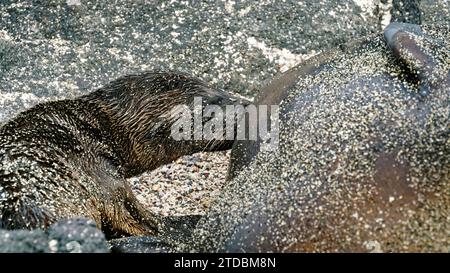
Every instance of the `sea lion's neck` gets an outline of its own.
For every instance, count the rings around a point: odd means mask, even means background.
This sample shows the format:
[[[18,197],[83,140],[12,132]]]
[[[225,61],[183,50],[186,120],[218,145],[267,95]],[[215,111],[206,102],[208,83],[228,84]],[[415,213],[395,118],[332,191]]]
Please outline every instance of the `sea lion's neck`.
[[[108,120],[101,125],[108,132],[112,132],[111,136],[111,142],[115,151],[117,151],[123,162],[124,175],[127,177],[135,176],[143,172],[151,170],[162,164],[160,158],[169,158],[167,149],[157,147],[162,147],[170,141],[170,112],[175,103],[181,103],[187,100],[187,94],[184,94],[177,89],[160,92],[136,87],[133,82],[114,85],[113,87],[106,87],[80,98],[97,109],[95,111],[102,115],[102,120]]]

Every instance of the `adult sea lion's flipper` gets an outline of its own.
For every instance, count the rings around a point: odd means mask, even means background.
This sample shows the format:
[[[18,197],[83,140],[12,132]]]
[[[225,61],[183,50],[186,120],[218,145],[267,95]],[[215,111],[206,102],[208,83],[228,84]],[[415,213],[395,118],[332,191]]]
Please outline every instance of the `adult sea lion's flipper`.
[[[440,40],[431,38],[430,36],[423,32],[421,26],[412,24],[395,22],[388,25],[384,31],[384,36],[389,47],[397,58],[407,67],[411,75],[416,76],[421,89],[425,94],[429,86],[437,86],[447,78],[448,72],[445,68],[445,63],[449,61],[449,51],[444,42]],[[441,54],[435,54],[439,52]]]

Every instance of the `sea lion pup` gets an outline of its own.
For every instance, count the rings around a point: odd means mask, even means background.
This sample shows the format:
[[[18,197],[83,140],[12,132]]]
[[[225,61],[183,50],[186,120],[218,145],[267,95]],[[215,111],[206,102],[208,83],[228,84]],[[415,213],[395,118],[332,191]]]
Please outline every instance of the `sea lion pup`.
[[[147,211],[141,206],[132,192],[126,179],[170,162],[178,157],[200,151],[213,151],[231,148],[232,140],[191,140],[175,141],[171,136],[171,126],[177,119],[168,114],[177,105],[193,106],[193,97],[202,97],[203,106],[215,104],[222,107],[242,102],[228,94],[209,87],[202,81],[180,73],[151,72],[143,74],[125,76],[87,95],[71,100],[56,101],[40,104],[20,114],[0,128],[0,228],[19,229],[45,228],[59,219],[83,216],[94,219],[99,227],[111,238],[126,235],[159,235],[183,222],[172,218],[164,218]]]
[[[181,251],[210,252],[345,252],[353,251],[392,252],[406,251],[411,252],[449,252],[450,238],[449,120],[450,58],[449,52],[450,30],[448,26],[434,27],[397,23],[392,23],[384,30],[384,37],[380,35],[347,45],[315,57],[275,79],[257,100],[258,104],[280,104],[280,118],[279,151],[261,152],[257,142],[236,142],[232,151],[230,180],[206,215],[202,217],[193,232],[190,245],[185,246]]]

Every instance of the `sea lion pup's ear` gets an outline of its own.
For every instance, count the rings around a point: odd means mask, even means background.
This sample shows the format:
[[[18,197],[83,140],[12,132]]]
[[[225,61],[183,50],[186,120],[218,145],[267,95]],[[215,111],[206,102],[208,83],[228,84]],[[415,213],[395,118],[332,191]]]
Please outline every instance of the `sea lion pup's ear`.
[[[419,25],[395,22],[388,25],[384,31],[384,36],[389,48],[393,51],[394,54],[406,67],[417,79],[421,90],[425,92],[431,87],[440,85],[448,76],[448,71],[449,49],[445,47],[445,43],[426,34]]]

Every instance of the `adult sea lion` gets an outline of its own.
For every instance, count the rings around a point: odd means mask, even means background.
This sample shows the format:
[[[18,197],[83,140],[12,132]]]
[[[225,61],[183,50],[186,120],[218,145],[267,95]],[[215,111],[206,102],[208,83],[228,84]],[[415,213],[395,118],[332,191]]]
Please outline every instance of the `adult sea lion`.
[[[193,106],[193,97],[203,97],[203,106],[212,105],[223,106],[242,102],[223,92],[213,89],[200,80],[178,73],[149,72],[142,74],[125,76],[87,95],[71,100],[64,100],[40,104],[20,114],[0,128],[0,228],[13,229],[47,228],[51,224],[60,219],[84,216],[95,220],[96,224],[111,238],[126,235],[159,235],[175,227],[182,228],[185,221],[193,217],[165,218],[145,210],[134,196],[126,179],[170,162],[178,157],[200,151],[213,151],[231,148],[232,140],[191,140],[175,141],[171,136],[171,125],[177,120],[167,114],[177,105]]]
[[[232,152],[228,184],[205,216],[200,219],[188,245],[181,246],[178,250],[200,252],[287,252],[410,251],[437,251],[448,252],[450,248],[449,232],[450,228],[449,130],[450,46],[450,30],[448,26],[422,26],[393,22],[384,30],[384,37],[380,35],[349,44],[313,58],[275,79],[257,99],[257,104],[280,104],[279,151],[261,152],[257,141],[235,142]]]

